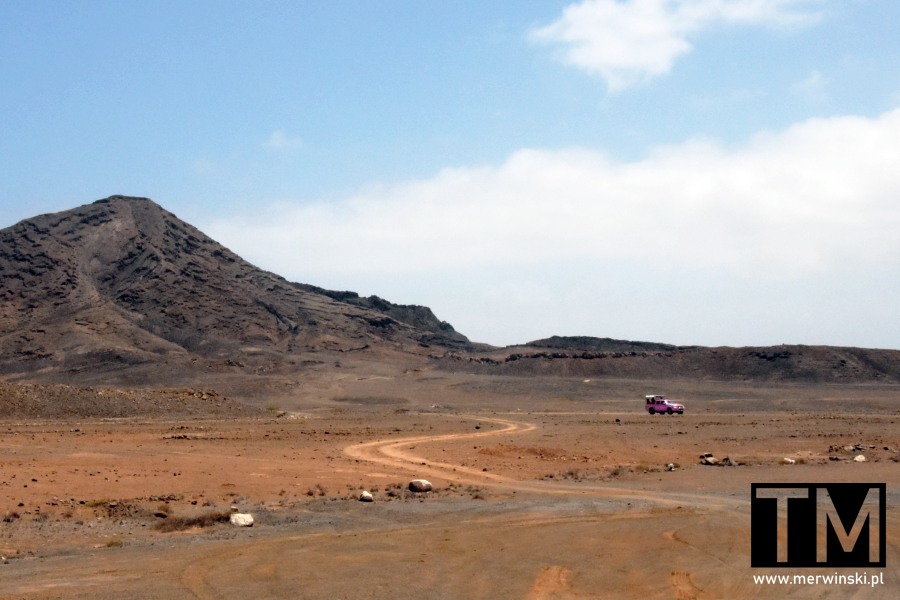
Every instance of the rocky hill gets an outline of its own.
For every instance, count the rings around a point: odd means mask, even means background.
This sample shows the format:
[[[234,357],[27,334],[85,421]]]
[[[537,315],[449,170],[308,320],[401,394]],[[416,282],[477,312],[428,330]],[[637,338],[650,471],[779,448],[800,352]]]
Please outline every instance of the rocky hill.
[[[75,381],[83,373],[114,375],[140,366],[161,369],[187,369],[196,364],[257,372],[299,362],[310,353],[337,352],[421,354],[450,349],[465,351],[473,348],[469,341],[425,307],[397,305],[376,297],[364,298],[352,292],[335,292],[291,282],[254,266],[148,199],[115,196],[72,210],[30,218],[0,232],[0,373],[28,374],[33,379],[56,374]]]
[[[456,353],[454,364],[450,368],[482,373],[522,376],[537,375],[555,375],[577,377],[611,377],[641,379],[704,379],[738,381],[770,381],[811,383],[900,384],[900,351],[894,350],[794,345],[767,347],[719,347],[681,346],[600,338],[574,337],[555,337],[531,342],[527,345],[465,356]]]
[[[552,349],[559,349],[571,351],[596,352],[643,352],[672,351],[680,348],[674,345],[661,343],[613,339],[582,336],[552,336],[552,337],[534,341],[527,343],[525,346]]]

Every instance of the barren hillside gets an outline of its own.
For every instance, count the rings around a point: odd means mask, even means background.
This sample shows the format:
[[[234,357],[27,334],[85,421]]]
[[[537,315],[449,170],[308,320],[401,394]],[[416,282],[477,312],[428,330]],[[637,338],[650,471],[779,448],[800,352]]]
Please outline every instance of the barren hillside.
[[[31,218],[0,232],[0,373],[61,374],[75,378],[84,371],[118,373],[136,366],[186,370],[200,362],[228,369],[278,369],[319,351],[424,354],[433,346],[465,350],[471,347],[467,339],[424,307],[395,305],[379,298],[362,298],[352,292],[334,292],[292,282],[257,268],[148,199],[114,196],[73,210]]]
[[[488,374],[523,376],[554,375],[577,377],[613,377],[637,379],[709,379],[735,381],[790,381],[808,383],[847,383],[900,384],[900,351],[896,350],[794,345],[763,347],[723,347],[677,346],[657,343],[582,337],[555,337],[531,342],[526,345],[487,352],[454,355],[446,368]]]

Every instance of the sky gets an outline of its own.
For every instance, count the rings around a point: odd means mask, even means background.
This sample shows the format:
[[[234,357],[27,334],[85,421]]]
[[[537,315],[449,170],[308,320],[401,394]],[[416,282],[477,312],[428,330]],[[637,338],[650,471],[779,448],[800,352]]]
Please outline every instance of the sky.
[[[900,34],[900,3],[893,0],[513,0],[430,2],[407,0],[314,2],[5,0],[0,6],[0,229],[36,215],[68,209],[115,194],[149,197],[256,265],[294,281],[426,306],[474,341],[506,346],[555,335],[578,335],[708,346],[819,344],[900,349]]]

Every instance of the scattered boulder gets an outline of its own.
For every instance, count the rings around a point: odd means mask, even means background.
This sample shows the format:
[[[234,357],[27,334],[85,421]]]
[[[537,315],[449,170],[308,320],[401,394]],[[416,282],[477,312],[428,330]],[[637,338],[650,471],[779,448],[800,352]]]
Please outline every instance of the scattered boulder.
[[[782,459],[782,464],[788,465],[792,465],[796,463],[796,460],[786,457]]]
[[[666,465],[665,471],[670,472],[675,470],[676,468],[674,464],[672,463],[670,463]]]
[[[424,479],[415,479],[410,481],[408,485],[408,489],[413,492],[428,492],[433,490],[433,486],[432,483]]]
[[[855,456],[853,460],[856,462],[866,462],[866,460],[867,460],[865,456],[860,454],[860,455]]]
[[[374,502],[374,498],[372,494],[370,492],[366,491],[362,491],[358,499],[361,502]]]
[[[233,525],[240,527],[252,527],[254,524],[254,520],[252,515],[248,513],[232,513],[229,518],[229,522]]]
[[[710,451],[701,455],[700,456],[700,464],[711,466],[719,466],[726,467],[737,466],[737,462],[727,456],[722,459],[716,458]]]

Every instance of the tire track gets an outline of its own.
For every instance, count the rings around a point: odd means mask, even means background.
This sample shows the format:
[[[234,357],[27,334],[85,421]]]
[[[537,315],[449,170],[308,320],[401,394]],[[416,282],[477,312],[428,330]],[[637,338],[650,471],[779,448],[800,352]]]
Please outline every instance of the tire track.
[[[472,432],[408,437],[377,440],[353,445],[344,448],[344,453],[351,458],[370,462],[420,475],[424,474],[443,478],[456,483],[475,484],[493,483],[498,484],[512,484],[516,481],[512,478],[459,465],[426,459],[415,455],[402,448],[414,444],[420,444],[527,433],[536,429],[536,424],[492,417],[468,415],[457,415],[470,420],[502,425],[502,429]]]
[[[722,498],[714,499],[706,495],[690,493],[660,493],[609,485],[554,481],[525,481],[456,464],[432,460],[416,455],[409,451],[409,446],[467,439],[475,439],[495,436],[523,434],[537,430],[538,424],[502,418],[473,415],[452,415],[475,421],[503,425],[502,429],[483,431],[381,439],[347,446],[343,451],[347,457],[377,464],[421,477],[428,476],[441,478],[454,483],[472,485],[486,485],[507,490],[561,496],[589,496],[647,502],[662,507],[672,508],[686,503],[712,510],[726,510],[747,504],[739,500]]]

